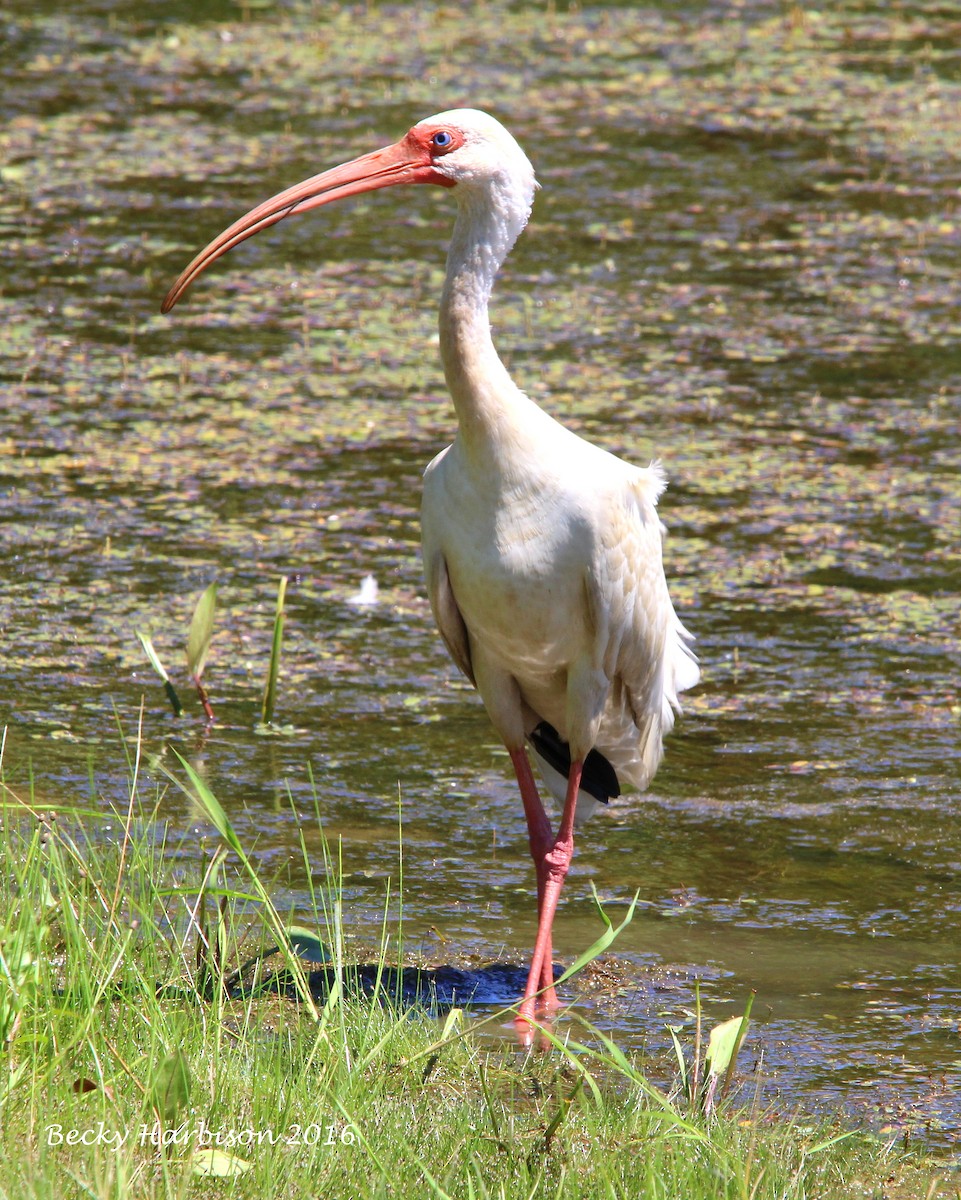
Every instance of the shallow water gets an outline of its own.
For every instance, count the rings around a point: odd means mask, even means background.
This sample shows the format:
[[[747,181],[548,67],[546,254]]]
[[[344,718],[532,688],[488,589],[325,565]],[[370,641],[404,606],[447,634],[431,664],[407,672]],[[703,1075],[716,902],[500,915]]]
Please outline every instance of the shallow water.
[[[312,827],[316,791],[327,839],[343,839],[348,927],[361,944],[378,938],[387,878],[397,876],[398,796],[404,828],[404,930],[411,955],[435,963],[521,962],[534,935],[524,821],[506,762],[476,698],[446,659],[421,587],[416,513],[422,467],[454,432],[436,353],[434,321],[450,214],[447,196],[385,192],[261,235],[212,269],[170,319],[158,316],[159,298],[195,251],[239,213],[285,184],[396,137],[415,119],[461,102],[494,109],[525,144],[543,185],[531,225],[503,272],[494,317],[503,356],[528,391],[574,429],[641,463],[660,456],[672,483],[662,502],[672,594],[696,640],[703,671],[648,798],[626,797],[584,829],[556,928],[557,954],[568,962],[600,933],[590,883],[617,920],[637,890],[640,909],[616,947],[609,987],[599,975],[584,986],[581,1012],[656,1054],[700,987],[710,1020],[733,1014],[756,991],[752,1044],[770,1097],[783,1106],[847,1107],[879,1126],[950,1146],[961,1127],[958,939],[961,801],[958,760],[961,543],[958,251],[961,244],[958,52],[950,14],[937,5],[843,5],[828,15],[759,4],[586,10],[533,17],[522,5],[411,22],[396,8],[146,6],[105,2],[14,7],[3,20],[0,162],[4,273],[0,295],[0,676],[6,784],[48,800],[108,804],[127,795],[120,735],[133,739],[143,696],[145,761],[173,746],[193,758],[269,869],[289,871],[293,902],[306,895],[292,807]],[[175,721],[135,637],[146,630],[188,699],[181,654],[195,598],[213,578],[221,585],[218,629],[206,674],[218,721],[206,730],[196,704]],[[279,574],[291,574],[277,738],[255,735]],[[197,819],[184,800],[168,792],[162,814],[186,831]],[[381,588],[374,608],[350,604],[368,572]]]

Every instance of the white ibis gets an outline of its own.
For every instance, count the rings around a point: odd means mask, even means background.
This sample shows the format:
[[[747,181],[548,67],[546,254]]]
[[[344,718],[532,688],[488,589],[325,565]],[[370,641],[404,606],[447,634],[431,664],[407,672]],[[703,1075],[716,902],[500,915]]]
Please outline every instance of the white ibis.
[[[512,382],[492,343],[487,307],[497,272],[528,220],[536,186],[532,165],[514,139],[491,115],[459,108],[417,123],[399,142],[329,170],[276,194],[235,222],[195,257],[166,296],[161,310],[168,312],[205,268],[243,240],[287,217],[347,196],[400,184],[433,184],[452,189],[457,209],[440,309],[440,356],[458,420],[457,438],[426,469],[422,511],[423,560],[430,601],[441,635],[458,668],[474,683],[513,763],[524,807],[537,879],[538,930],[518,1020],[523,1027],[556,1008],[551,925],[573,852],[574,819],[619,793],[621,781],[644,790],[660,762],[663,736],[672,728],[679,692],[696,684],[699,670],[670,599],[662,563],[662,529],[654,507],[666,481],[658,464],[639,469],[586,442],[548,416]],[[529,745],[548,788],[563,806],[557,834],[544,810],[527,755]]]

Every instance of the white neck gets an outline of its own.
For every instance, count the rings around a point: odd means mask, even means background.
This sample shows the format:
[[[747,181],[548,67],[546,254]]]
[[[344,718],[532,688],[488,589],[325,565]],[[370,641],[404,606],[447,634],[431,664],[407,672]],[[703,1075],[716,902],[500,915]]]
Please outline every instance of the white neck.
[[[527,400],[510,378],[493,345],[487,308],[497,272],[527,222],[533,189],[511,187],[511,178],[492,180],[484,188],[458,187],[455,191],[459,206],[447,260],[447,271],[440,309],[440,348],[447,384],[454,403],[462,438],[469,444],[497,441],[508,421],[509,413]]]

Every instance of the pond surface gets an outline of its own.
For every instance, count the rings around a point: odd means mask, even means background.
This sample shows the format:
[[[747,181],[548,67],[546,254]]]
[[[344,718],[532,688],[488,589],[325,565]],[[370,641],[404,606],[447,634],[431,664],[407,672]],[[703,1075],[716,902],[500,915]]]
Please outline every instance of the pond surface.
[[[432,963],[522,962],[534,937],[532,875],[510,767],[475,696],[445,657],[421,585],[416,514],[422,467],[454,434],[436,351],[435,319],[451,200],[428,189],[377,194],[271,230],[218,263],[169,319],[158,315],[160,297],[194,252],[249,206],[291,182],[394,139],[421,116],[462,103],[493,110],[533,158],[544,191],[498,287],[493,319],[505,361],[526,390],[572,428],[641,464],[660,457],[671,480],[662,504],[671,591],[704,669],[648,797],[627,796],[584,828],[555,930],[557,955],[568,962],[599,934],[591,882],[616,922],[639,890],[637,916],[580,999],[581,1011],[627,1044],[664,1051],[667,1024],[685,1021],[698,979],[709,1022],[739,1012],[752,990],[763,1095],[782,1111],[844,1108],[880,1128],[951,1148],[961,1129],[961,806],[959,660],[961,649],[961,295],[957,286],[961,234],[961,41],[950,5],[842,3],[825,12],[761,2],[572,9],[487,4],[481,13],[378,5],[82,2],[8,5],[0,31],[0,207],[4,268],[0,291],[0,707],[6,784],[50,802],[112,804],[127,797],[123,739],[135,740],[142,698],[145,761],[176,747],[202,768],[245,839],[304,903],[297,816],[343,847],[346,923],[359,944],[376,944],[403,819],[404,935],[412,958]],[[147,632],[187,700],[182,653],[193,603],[212,579],[221,589],[217,630],[205,677],[218,719],[209,730],[195,701],[175,720],[135,636]],[[285,736],[255,735],[279,575],[291,576],[278,717]],[[184,798],[168,790],[160,812],[184,832],[197,820]],[[351,603],[369,573],[379,582],[375,606]]]

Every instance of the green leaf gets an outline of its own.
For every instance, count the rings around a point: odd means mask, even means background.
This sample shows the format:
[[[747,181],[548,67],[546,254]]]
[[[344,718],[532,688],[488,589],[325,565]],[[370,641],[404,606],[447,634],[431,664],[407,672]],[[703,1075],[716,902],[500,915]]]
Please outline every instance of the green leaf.
[[[212,638],[217,598],[217,583],[211,583],[202,594],[196,605],[190,625],[187,648],[187,660],[189,673],[197,680],[202,674]]]
[[[329,950],[316,933],[304,927],[293,925],[288,928],[287,933],[290,946],[301,959],[320,964],[327,964],[333,961]]]
[[[747,1028],[747,1016],[733,1017],[711,1029],[705,1060],[709,1073],[720,1077],[725,1074],[733,1061]]]
[[[137,635],[152,666],[163,682],[165,692],[170,702],[175,716],[182,716],[183,709],[179,697],[148,636],[138,631]]]
[[[175,1125],[179,1113],[188,1103],[191,1083],[188,1066],[182,1051],[178,1048],[159,1064],[150,1089],[150,1103],[164,1125]]]
[[[241,1175],[250,1170],[253,1164],[235,1155],[230,1154],[215,1148],[197,1150],[191,1157],[191,1169],[193,1174],[201,1176],[232,1177]]]
[[[138,631],[137,635],[152,666],[163,682],[168,683],[169,677],[159,658],[153,646],[150,638],[145,634]]]

